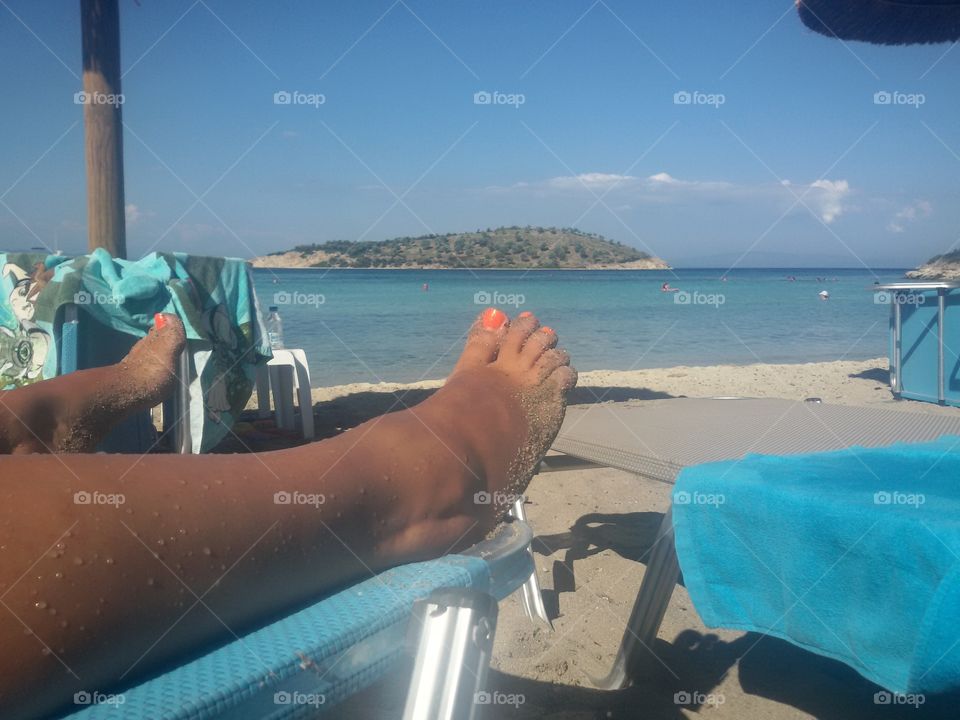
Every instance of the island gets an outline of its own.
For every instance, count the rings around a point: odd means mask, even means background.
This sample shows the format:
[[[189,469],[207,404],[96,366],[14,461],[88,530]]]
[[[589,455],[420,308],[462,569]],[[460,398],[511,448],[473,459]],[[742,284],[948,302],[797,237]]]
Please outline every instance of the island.
[[[916,269],[908,272],[904,275],[909,279],[926,280],[960,280],[960,250],[955,250],[950,252],[933,257]]]
[[[666,262],[649,254],[593,233],[587,233],[574,228],[518,227],[514,226],[450,234],[432,234],[415,237],[402,237],[380,241],[331,241],[320,244],[305,245],[255,258],[251,262],[254,267],[273,268],[476,269],[600,269],[665,270],[671,268]]]

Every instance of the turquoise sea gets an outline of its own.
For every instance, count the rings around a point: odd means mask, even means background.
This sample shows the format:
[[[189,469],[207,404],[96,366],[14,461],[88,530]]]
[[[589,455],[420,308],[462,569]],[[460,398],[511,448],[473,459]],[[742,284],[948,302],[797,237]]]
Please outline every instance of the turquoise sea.
[[[529,309],[557,331],[579,370],[613,369],[619,370],[686,365],[789,363],[872,358],[886,356],[889,306],[876,301],[871,285],[902,278],[904,270],[798,269],[747,269],[731,271],[723,282],[722,270],[626,271],[492,271],[278,270],[256,269],[253,277],[264,313],[269,305],[279,305],[287,346],[304,348],[310,361],[313,386],[382,381],[406,382],[445,377],[458,355],[466,329],[479,311],[494,303],[512,315]],[[665,281],[685,294],[660,291]],[[829,292],[829,300],[819,299],[821,289]]]

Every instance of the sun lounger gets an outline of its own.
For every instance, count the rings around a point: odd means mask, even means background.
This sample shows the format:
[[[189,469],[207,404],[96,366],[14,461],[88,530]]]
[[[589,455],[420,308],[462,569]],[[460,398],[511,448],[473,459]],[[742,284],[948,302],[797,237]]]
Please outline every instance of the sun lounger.
[[[524,584],[534,567],[528,547],[533,533],[524,522],[514,521],[502,524],[495,535],[458,555],[398,567],[384,572],[172,670],[133,687],[105,693],[92,687],[74,696],[78,709],[68,716],[71,720],[129,719],[158,720],[205,720],[213,718],[268,718],[307,717],[327,710],[376,681],[403,656],[406,639],[412,637],[418,646],[404,718],[411,720],[472,716],[473,688],[482,689],[496,626],[496,603]],[[453,686],[462,691],[451,696]]]
[[[650,479],[672,484],[682,468],[708,462],[735,459],[750,453],[786,455],[843,449],[852,446],[881,447],[900,442],[932,441],[944,435],[960,435],[960,415],[931,414],[772,399],[696,399],[680,398],[637,403],[597,404],[583,408],[571,407],[552,449],[589,462],[619,469]],[[597,685],[611,690],[626,686],[651,653],[663,617],[679,575],[671,512],[667,511],[647,562],[647,568],[623,637],[613,669]]]

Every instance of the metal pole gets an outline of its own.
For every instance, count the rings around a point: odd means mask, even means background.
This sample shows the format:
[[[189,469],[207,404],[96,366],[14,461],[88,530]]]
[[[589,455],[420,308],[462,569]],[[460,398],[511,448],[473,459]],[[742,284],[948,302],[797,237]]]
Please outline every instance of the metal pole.
[[[83,91],[75,96],[76,102],[83,104],[87,171],[88,249],[105,248],[113,257],[126,258],[122,131],[122,103],[120,60],[120,37],[118,0],[81,0]]]
[[[899,398],[902,391],[901,364],[902,357],[902,349],[901,334],[902,330],[901,321],[901,312],[900,295],[896,291],[892,293],[893,307],[894,331],[893,365],[892,369],[893,375],[893,392],[895,397]]]
[[[945,404],[945,378],[944,355],[944,324],[945,302],[945,290],[941,288],[937,290],[938,298],[938,403],[942,405]]]

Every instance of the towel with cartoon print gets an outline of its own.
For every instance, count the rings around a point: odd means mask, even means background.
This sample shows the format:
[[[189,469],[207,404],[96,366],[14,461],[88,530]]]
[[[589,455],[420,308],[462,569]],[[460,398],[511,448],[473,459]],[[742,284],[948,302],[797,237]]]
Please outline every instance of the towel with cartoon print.
[[[96,333],[98,324],[138,338],[146,334],[157,311],[177,314],[184,323],[191,358],[190,421],[194,452],[203,452],[215,446],[229,431],[251,394],[257,367],[271,356],[247,263],[238,259],[195,257],[180,253],[153,253],[138,261],[117,260],[101,249],[77,258],[25,253],[0,254],[0,389],[10,389],[58,375],[57,323],[63,320],[62,308],[69,303],[79,307],[81,333]]]

